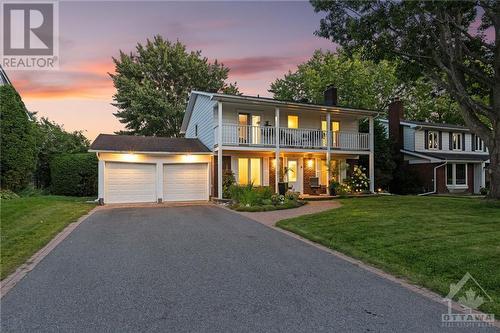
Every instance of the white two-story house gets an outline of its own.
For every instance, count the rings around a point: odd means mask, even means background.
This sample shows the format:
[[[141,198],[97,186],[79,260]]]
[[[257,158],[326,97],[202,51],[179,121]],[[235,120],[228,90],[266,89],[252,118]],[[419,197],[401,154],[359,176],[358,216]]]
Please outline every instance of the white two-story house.
[[[485,188],[486,176],[486,169],[489,162],[489,153],[482,140],[470,131],[467,127],[449,124],[424,122],[405,120],[402,101],[395,101],[389,107],[389,120],[381,120],[385,125],[389,136],[391,137],[403,156],[410,170],[414,171],[419,177],[425,191],[429,193],[458,193],[462,192],[479,193],[481,188]]]
[[[238,184],[252,183],[256,186],[269,186],[277,192],[279,179],[287,180],[290,189],[304,194],[326,194],[329,176],[342,181],[350,171],[348,165],[353,166],[361,156],[366,155],[369,162],[370,191],[374,189],[373,123],[376,111],[341,107],[336,105],[336,89],[332,87],[325,91],[325,104],[321,105],[291,102],[252,96],[243,96],[193,91],[190,95],[181,130],[185,134],[185,138],[168,138],[101,135],[92,143],[90,151],[97,152],[99,160],[99,197],[102,203],[123,202],[188,201],[222,197],[223,175],[229,171],[233,173]],[[369,122],[369,133],[359,132],[359,123],[364,120]]]

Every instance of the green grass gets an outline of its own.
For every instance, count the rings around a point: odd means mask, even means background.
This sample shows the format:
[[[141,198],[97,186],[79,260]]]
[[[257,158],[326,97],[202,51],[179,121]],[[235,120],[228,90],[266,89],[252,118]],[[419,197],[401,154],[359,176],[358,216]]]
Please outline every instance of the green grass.
[[[7,200],[0,200],[1,210],[0,214],[1,218],[0,232],[1,236],[0,248],[1,252],[0,257],[1,261],[0,266],[0,279],[4,279],[9,274],[31,257],[34,253],[47,244],[50,240],[67,226],[92,209],[96,205],[89,203],[85,203],[86,198],[80,198],[56,196],[36,196],[32,197],[22,197],[17,199]]]
[[[448,294],[450,284],[458,282],[466,272],[470,272],[494,301],[483,303],[480,309],[500,316],[500,203],[470,198],[397,196],[383,197],[357,198],[340,200],[343,206],[337,209],[311,215],[303,216],[278,222],[278,226],[321,244],[344,253],[444,295]]]

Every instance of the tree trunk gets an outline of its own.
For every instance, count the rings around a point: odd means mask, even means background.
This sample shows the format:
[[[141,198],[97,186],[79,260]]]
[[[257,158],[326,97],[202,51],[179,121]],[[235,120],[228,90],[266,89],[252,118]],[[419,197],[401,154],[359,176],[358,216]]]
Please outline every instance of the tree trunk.
[[[496,144],[491,148],[490,153],[490,163],[488,171],[490,178],[489,198],[494,199],[500,200],[500,138],[495,138]]]

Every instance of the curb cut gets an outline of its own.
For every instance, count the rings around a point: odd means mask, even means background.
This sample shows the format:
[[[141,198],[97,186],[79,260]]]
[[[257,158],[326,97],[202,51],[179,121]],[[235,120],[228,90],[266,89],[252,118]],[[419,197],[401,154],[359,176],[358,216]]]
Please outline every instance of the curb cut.
[[[76,221],[69,224],[59,233],[53,238],[47,244],[28,259],[25,263],[18,267],[15,271],[0,282],[0,299],[4,297],[9,291],[31,271],[35,268],[38,263],[40,262],[53,250],[74,230],[84,221],[99,209],[101,207],[96,206],[86,214],[82,216]]]

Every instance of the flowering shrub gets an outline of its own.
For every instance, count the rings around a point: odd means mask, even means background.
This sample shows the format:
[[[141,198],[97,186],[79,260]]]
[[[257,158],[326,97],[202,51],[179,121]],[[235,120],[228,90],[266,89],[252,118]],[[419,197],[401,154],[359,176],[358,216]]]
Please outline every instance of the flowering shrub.
[[[285,200],[285,196],[279,194],[275,194],[271,196],[271,201],[273,205],[283,204]]]
[[[350,188],[350,192],[357,193],[363,192],[368,190],[369,182],[369,180],[366,174],[366,169],[363,167],[358,166],[354,166],[353,172],[351,176],[345,181],[346,185]]]
[[[293,201],[297,201],[299,198],[299,192],[287,191],[285,195],[285,199]]]

